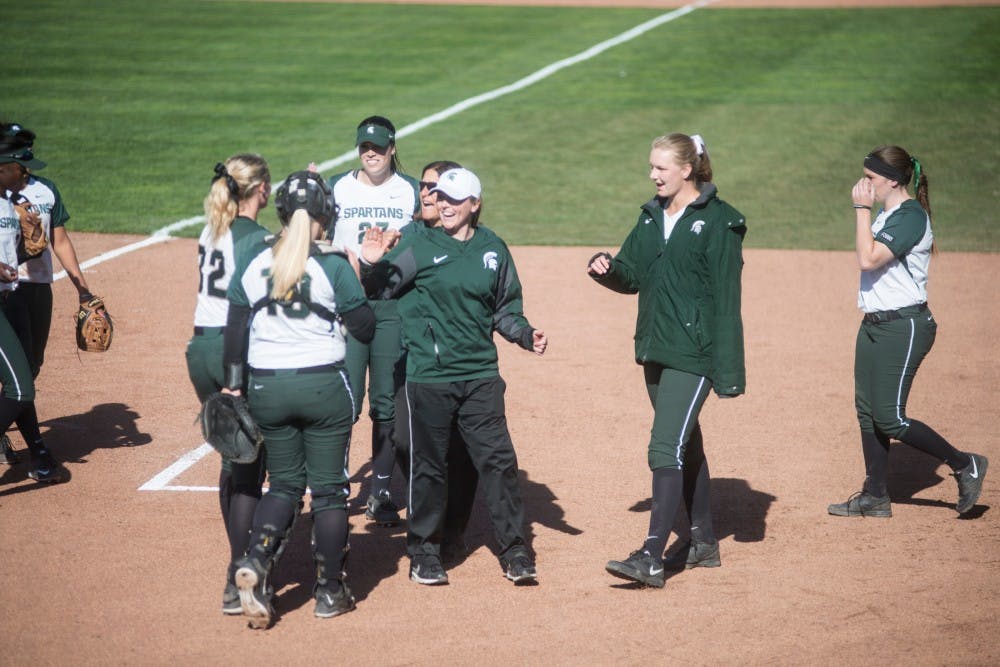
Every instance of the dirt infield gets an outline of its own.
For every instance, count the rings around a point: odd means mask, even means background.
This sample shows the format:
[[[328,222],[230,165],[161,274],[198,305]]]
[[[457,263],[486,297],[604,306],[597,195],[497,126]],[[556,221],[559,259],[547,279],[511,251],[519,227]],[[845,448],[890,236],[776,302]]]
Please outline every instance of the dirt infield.
[[[65,281],[55,284],[55,325],[37,399],[44,434],[74,476],[69,484],[45,488],[25,479],[27,467],[0,468],[0,664],[283,664],[325,662],[408,664],[643,664],[679,661],[694,664],[998,664],[1000,613],[996,471],[969,521],[955,518],[955,482],[929,458],[901,447],[892,450],[892,520],[827,517],[826,503],[845,499],[861,482],[862,468],[852,407],[852,352],[858,317],[853,305],[857,277],[852,254],[747,250],[744,288],[749,393],[735,401],[708,400],[702,421],[714,479],[713,499],[724,567],[680,573],[662,590],[637,590],[605,574],[603,564],[636,548],[644,532],[650,500],[645,454],[651,413],[630,348],[636,301],[593,286],[582,270],[595,248],[513,248],[526,292],[527,315],[550,335],[550,351],[541,359],[501,342],[501,369],[509,384],[508,409],[539,566],[540,586],[516,589],[500,576],[486,514],[478,502],[468,540],[475,553],[452,571],[450,586],[430,589],[408,581],[402,529],[370,529],[355,506],[349,581],[359,600],[358,611],[326,622],[312,617],[307,521],[300,524],[278,575],[280,623],[266,633],[247,630],[242,620],[218,613],[227,549],[214,492],[138,489],[202,443],[193,419],[198,406],[182,360],[195,302],[194,240],[170,240],[89,269],[89,280],[117,314],[117,339],[107,355],[76,353],[71,334],[72,290]],[[1000,364],[995,336],[1000,324],[995,292],[981,277],[1000,274],[1000,256],[944,253],[932,262],[931,303],[940,325],[938,340],[915,385],[910,410],[961,446],[985,453],[1000,466],[996,403]],[[210,454],[169,482],[174,487],[211,487],[217,478],[217,460]],[[364,419],[356,429],[352,462],[356,494],[363,498],[370,428]],[[136,238],[73,234],[82,259]],[[170,283],[150,282],[150,276],[176,276]]]

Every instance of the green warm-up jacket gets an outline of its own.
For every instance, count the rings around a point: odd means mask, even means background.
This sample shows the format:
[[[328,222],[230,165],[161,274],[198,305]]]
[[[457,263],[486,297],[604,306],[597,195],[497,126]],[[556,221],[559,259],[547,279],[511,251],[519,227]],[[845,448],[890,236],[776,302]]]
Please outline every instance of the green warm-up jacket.
[[[593,276],[596,281],[616,292],[639,295],[635,342],[635,357],[638,364],[653,363],[710,378],[718,395],[735,396],[745,392],[745,375],[741,299],[742,241],[746,231],[744,215],[719,198],[713,183],[700,185],[700,196],[689,205],[675,225],[668,241],[664,240],[664,202],[655,197],[643,205],[636,225],[612,260],[610,272],[602,276]]]
[[[401,298],[402,342],[407,351],[407,381],[422,383],[455,382],[499,375],[497,352],[493,339],[493,331],[528,350],[533,348],[533,329],[523,314],[521,287],[513,260],[504,241],[486,227],[479,226],[471,239],[461,242],[449,236],[440,228],[428,228],[415,224],[413,233],[405,233],[394,248],[375,265],[363,268],[363,281],[371,299]]]

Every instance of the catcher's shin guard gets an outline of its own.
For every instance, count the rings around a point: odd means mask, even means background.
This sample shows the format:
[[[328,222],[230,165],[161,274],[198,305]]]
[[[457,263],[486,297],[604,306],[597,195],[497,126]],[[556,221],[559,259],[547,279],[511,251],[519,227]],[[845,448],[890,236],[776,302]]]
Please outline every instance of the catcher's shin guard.
[[[250,627],[257,629],[265,629],[271,626],[277,615],[272,604],[273,591],[268,582],[273,567],[284,551],[302,503],[294,504],[269,494],[260,503],[246,556],[236,563],[235,584],[239,590],[242,612],[248,619]]]

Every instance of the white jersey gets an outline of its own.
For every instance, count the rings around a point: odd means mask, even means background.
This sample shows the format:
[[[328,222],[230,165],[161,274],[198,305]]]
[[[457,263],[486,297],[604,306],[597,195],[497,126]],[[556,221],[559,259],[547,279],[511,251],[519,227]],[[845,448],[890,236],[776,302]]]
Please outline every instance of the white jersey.
[[[17,246],[20,238],[21,230],[19,217],[12,204],[6,199],[0,198],[0,261],[12,267],[17,266]],[[11,291],[17,288],[17,280],[10,282],[0,281],[0,292]]]
[[[25,261],[19,268],[19,277],[22,282],[51,283],[53,279],[53,264],[51,247],[54,227],[64,226],[69,217],[55,184],[47,179],[30,175],[27,183],[14,198],[15,203],[28,202],[40,217],[43,230],[48,240],[47,246],[40,256]],[[10,197],[12,193],[8,192],[6,196]]]
[[[397,230],[412,221],[419,208],[419,203],[417,186],[410,177],[395,173],[379,186],[369,186],[361,183],[353,171],[331,178],[330,182],[339,211],[333,239],[335,245],[360,255],[361,241],[366,230],[377,225],[384,230]]]
[[[272,369],[296,369],[337,363],[344,360],[346,349],[345,335],[339,322],[332,322],[311,310],[304,301],[311,303],[331,313],[346,312],[366,303],[362,287],[345,257],[332,254],[332,249],[326,248],[317,255],[309,256],[306,267],[306,273],[297,289],[300,299],[285,306],[272,302],[253,313],[250,325],[248,352],[248,363],[251,368]],[[269,245],[252,259],[236,284],[230,287],[230,301],[251,306],[268,297],[270,268],[273,262],[273,249]]]
[[[268,232],[252,220],[240,217],[235,219],[222,237],[216,240],[212,238],[212,230],[206,225],[201,234],[199,241],[199,287],[193,325],[199,327],[224,327],[227,321],[229,304],[227,297],[228,287],[236,269],[234,244],[249,236],[260,239]]]
[[[873,237],[892,251],[894,258],[884,265],[872,271],[861,271],[858,307],[866,313],[891,310],[926,303],[928,271],[933,240],[930,220],[926,213],[915,200],[909,198],[893,209],[881,211],[871,225]]]

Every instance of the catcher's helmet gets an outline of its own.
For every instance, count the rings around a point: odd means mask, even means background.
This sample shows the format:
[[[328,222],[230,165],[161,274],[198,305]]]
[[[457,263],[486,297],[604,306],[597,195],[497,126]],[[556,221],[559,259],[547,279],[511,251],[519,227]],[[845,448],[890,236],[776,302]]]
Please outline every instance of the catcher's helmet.
[[[287,224],[296,210],[304,208],[312,219],[320,223],[325,230],[330,228],[337,220],[337,210],[332,191],[319,174],[307,171],[298,171],[289,175],[276,190],[275,205],[279,219],[283,225]]]

